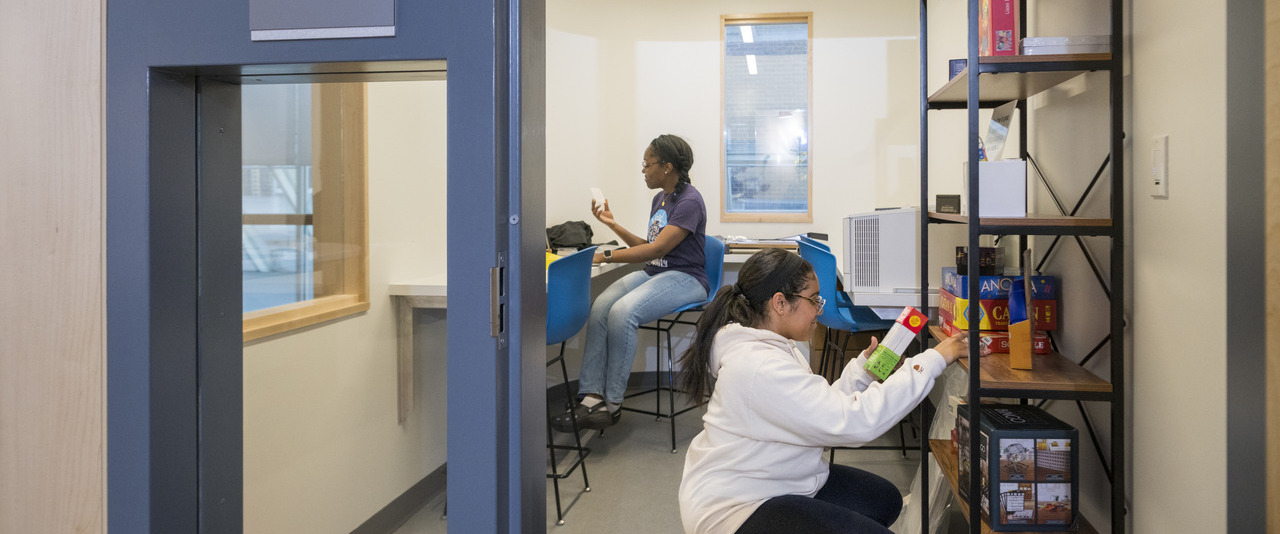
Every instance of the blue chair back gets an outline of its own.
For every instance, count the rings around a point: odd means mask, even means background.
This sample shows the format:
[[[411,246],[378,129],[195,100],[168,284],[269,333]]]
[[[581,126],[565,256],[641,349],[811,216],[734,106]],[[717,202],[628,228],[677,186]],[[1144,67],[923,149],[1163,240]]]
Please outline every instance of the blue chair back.
[[[830,246],[825,243],[809,237],[805,235],[799,235],[798,237],[800,242],[807,243],[815,246],[823,250],[830,252]]]
[[[818,318],[818,322],[830,328],[852,332],[888,329],[894,321],[881,319],[870,309],[864,306],[856,306],[844,307],[840,306],[836,290],[836,278],[839,272],[834,255],[830,251],[802,240],[798,244],[800,255],[813,266],[815,274],[820,286],[819,293],[826,301],[822,313]]]
[[[581,250],[553,262],[548,266],[547,281],[546,344],[550,345],[564,342],[576,334],[585,325],[590,309],[590,286],[592,261],[596,247],[592,246]]]
[[[825,326],[841,330],[849,330],[850,325],[848,321],[842,320],[845,316],[840,313],[837,302],[835,276],[837,269],[834,256],[830,252],[808,242],[801,241],[797,244],[800,256],[812,266],[819,285],[819,296],[826,300],[822,312],[816,320]]]
[[[705,271],[708,282],[708,294],[706,299],[679,307],[671,313],[676,313],[693,310],[700,309],[712,301],[723,282],[723,267],[725,252],[725,246],[722,240],[710,235],[706,235],[704,243]]]
[[[704,250],[706,275],[707,275],[709,291],[707,302],[713,300],[716,293],[722,285],[723,275],[723,267],[725,255],[725,244],[719,239],[713,236],[705,236]]]

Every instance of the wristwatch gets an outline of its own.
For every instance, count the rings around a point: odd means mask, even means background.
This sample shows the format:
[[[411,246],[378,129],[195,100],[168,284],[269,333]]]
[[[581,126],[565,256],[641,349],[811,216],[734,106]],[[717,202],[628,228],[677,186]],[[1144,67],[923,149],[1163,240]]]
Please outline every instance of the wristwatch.
[[[607,249],[602,252],[603,256],[603,262],[607,263],[612,261],[612,249]]]

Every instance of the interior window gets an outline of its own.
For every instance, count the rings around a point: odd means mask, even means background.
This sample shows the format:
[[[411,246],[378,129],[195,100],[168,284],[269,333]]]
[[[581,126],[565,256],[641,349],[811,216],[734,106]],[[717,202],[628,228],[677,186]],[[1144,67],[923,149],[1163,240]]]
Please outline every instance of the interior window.
[[[364,84],[247,84],[242,87],[242,249],[244,337],[247,341],[367,310],[368,295],[366,211],[365,92]]]
[[[728,222],[811,222],[810,127],[809,122],[810,96],[811,14],[722,16],[723,130],[724,164],[722,186],[723,197],[721,220]]]

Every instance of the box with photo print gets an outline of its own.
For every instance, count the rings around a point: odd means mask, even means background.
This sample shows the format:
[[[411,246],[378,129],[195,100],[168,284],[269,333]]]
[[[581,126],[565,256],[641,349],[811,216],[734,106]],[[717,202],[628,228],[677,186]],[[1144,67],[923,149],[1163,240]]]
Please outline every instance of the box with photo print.
[[[1077,430],[1039,408],[1030,405],[984,404],[980,410],[978,471],[982,493],[977,500],[993,531],[1063,531],[1071,528],[1076,519],[1074,503],[1078,497],[1078,452],[1074,446],[1078,438]],[[957,426],[960,442],[961,498],[967,498],[968,491],[967,446],[969,405],[959,405],[957,412]],[[993,503],[996,509],[994,521],[991,512]]]

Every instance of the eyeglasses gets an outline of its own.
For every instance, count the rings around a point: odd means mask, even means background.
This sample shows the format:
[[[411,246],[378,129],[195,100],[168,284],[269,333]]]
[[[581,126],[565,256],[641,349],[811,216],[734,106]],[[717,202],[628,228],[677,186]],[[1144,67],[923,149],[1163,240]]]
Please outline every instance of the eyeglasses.
[[[826,302],[824,298],[820,296],[812,297],[808,297],[798,294],[792,294],[790,295],[801,298],[809,301],[817,306],[819,313],[821,313],[825,306]]]
[[[666,162],[655,161],[655,162],[642,161],[642,171],[647,169],[652,166],[659,165],[660,165]]]

